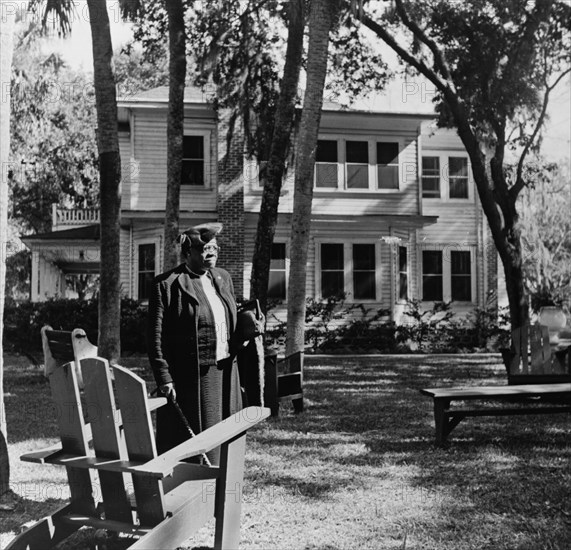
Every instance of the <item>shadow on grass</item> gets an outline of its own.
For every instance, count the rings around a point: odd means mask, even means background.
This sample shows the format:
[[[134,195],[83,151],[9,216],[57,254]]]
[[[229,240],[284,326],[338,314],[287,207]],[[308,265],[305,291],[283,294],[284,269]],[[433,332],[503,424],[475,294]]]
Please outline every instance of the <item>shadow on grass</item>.
[[[246,528],[247,548],[348,548],[494,550],[566,549],[571,526],[569,414],[466,418],[452,433],[448,449],[435,448],[432,400],[418,393],[424,387],[507,384],[499,357],[479,356],[397,357],[378,358],[307,357],[305,376],[306,412],[296,416],[288,406],[280,407],[280,416],[262,423],[248,435],[245,509],[254,526]],[[31,426],[20,400],[38,400],[38,411],[47,406],[49,390],[45,381],[28,384],[32,379],[23,375],[10,380],[7,388],[15,397],[6,400],[9,432],[20,440],[36,435],[44,438],[55,426],[37,413],[38,426]],[[45,503],[37,503],[36,511]]]

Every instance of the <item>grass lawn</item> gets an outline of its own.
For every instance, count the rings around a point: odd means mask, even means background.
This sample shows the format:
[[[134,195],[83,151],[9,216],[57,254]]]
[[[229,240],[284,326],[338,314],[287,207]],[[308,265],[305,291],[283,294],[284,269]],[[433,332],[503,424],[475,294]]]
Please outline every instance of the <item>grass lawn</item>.
[[[480,417],[465,420],[452,432],[447,450],[434,448],[432,400],[419,394],[418,389],[440,385],[506,384],[503,368],[497,356],[307,357],[305,413],[295,416],[288,407],[282,408],[281,416],[258,425],[248,438],[246,476],[242,499],[242,549],[327,549],[521,550],[568,549],[571,536],[571,424],[569,415]],[[0,549],[13,537],[20,525],[46,515],[50,510],[63,504],[68,493],[64,469],[19,462],[19,454],[57,442],[47,383],[40,370],[29,366],[23,358],[6,357],[5,391],[13,494],[7,501],[14,509],[0,512]],[[93,548],[97,539],[102,549],[125,548],[125,540],[109,539],[101,546],[103,533],[88,530],[75,538],[75,548]],[[188,544],[188,548],[213,546],[212,524],[204,529]],[[122,362],[126,367],[145,367],[146,359],[128,358]]]

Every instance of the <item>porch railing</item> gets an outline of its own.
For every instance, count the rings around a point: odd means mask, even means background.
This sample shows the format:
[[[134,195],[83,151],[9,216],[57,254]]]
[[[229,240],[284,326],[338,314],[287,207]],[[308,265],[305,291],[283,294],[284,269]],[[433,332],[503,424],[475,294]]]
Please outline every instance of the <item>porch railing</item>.
[[[94,224],[99,223],[100,217],[100,210],[95,208],[89,209],[69,209],[59,208],[57,204],[52,204],[52,225],[54,228],[60,226],[76,226]]]

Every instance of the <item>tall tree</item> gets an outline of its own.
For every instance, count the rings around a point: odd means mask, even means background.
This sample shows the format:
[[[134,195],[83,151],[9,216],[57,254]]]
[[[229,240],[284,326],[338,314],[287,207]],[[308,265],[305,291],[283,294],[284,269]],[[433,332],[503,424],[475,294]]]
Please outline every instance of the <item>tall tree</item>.
[[[260,177],[263,188],[262,201],[258,219],[251,280],[251,296],[259,299],[262,310],[266,313],[267,297],[272,245],[277,224],[279,199],[286,167],[286,162],[294,120],[296,98],[303,52],[303,35],[305,14],[304,0],[290,0],[289,5],[288,39],[283,76],[281,81],[269,156],[266,169],[261,172]]]
[[[175,242],[179,232],[180,190],[182,171],[184,124],[184,96],[186,73],[186,50],[185,11],[182,0],[166,0],[165,5],[168,18],[169,52],[169,101],[167,121],[167,187],[164,229],[164,260],[163,269],[170,269],[176,266],[179,260],[177,248]]]
[[[286,348],[286,355],[303,350],[304,341],[306,295],[306,271],[311,224],[311,215],[313,192],[313,173],[327,67],[327,62],[330,33],[337,16],[338,1],[312,0],[309,21],[309,36],[307,70],[307,80],[300,123],[299,135],[296,146],[296,156],[293,212],[292,216],[290,267],[288,290]]]
[[[0,26],[0,86],[3,96],[0,106],[0,497],[9,489],[9,459],[7,445],[7,431],[5,411],[3,381],[4,365],[3,342],[5,293],[7,234],[8,175],[5,169],[8,165],[10,146],[10,92],[13,38],[15,23],[15,13],[9,5],[7,10],[3,10]]]
[[[555,87],[570,71],[571,41],[570,29],[571,9],[567,2],[551,0],[468,0],[461,3],[450,0],[427,0],[420,2],[396,1],[384,20],[372,16],[364,7],[368,3],[361,1],[353,2],[359,5],[358,16],[364,25],[373,31],[407,63],[434,85],[437,92],[436,104],[440,125],[456,128],[469,156],[477,191],[504,269],[512,328],[527,324],[529,315],[528,299],[525,290],[517,199],[520,192],[529,183],[525,169],[528,156],[538,145],[550,95]],[[516,154],[516,170],[510,176],[506,158]],[[392,24],[398,25],[398,31],[392,30]]]
[[[109,17],[105,0],[87,0],[91,28],[94,72],[94,82],[98,128],[97,132],[100,180],[100,239],[101,255],[98,327],[98,348],[100,355],[112,361],[120,359],[120,300],[121,296],[120,275],[120,204],[121,164],[118,135],[118,118],[116,90],[112,61],[113,53]]]
[[[39,26],[33,22],[30,26],[19,28],[15,35],[12,75],[11,121],[11,136],[10,205],[9,214],[11,225],[26,233],[33,232],[41,233],[51,230],[52,219],[52,204],[56,203],[65,207],[93,208],[98,206],[99,186],[95,132],[95,120],[93,87],[89,77],[66,66],[65,62],[57,54],[41,52],[42,43]]]

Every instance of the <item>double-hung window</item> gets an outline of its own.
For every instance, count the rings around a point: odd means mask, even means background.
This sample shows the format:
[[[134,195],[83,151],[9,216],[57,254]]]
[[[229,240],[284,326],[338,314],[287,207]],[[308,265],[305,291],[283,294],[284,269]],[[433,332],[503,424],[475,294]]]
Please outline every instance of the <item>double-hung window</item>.
[[[321,246],[321,293],[323,298],[337,296],[345,292],[344,273],[345,269],[344,256],[344,245],[340,243],[323,243]]]
[[[422,156],[422,196],[425,198],[436,198],[440,197],[440,158],[436,156]]]
[[[449,186],[449,197],[453,198],[468,199],[468,160],[464,157],[450,157],[449,160],[448,170]]]
[[[369,189],[369,166],[368,141],[352,141],[348,140],[346,143],[346,185],[347,189]]]
[[[422,156],[422,170],[421,175],[422,197],[430,199],[470,199],[469,174],[469,167],[468,158],[464,156],[451,156],[444,154],[434,154]]]
[[[376,142],[377,168],[377,189],[399,189],[399,144],[395,142]]]
[[[272,245],[268,289],[268,298],[282,300],[286,298],[286,243],[274,243]]]
[[[408,250],[406,246],[398,246],[398,301],[404,301],[408,300]]]
[[[144,244],[139,244],[137,249],[138,255],[137,270],[138,274],[137,283],[138,285],[137,290],[138,300],[148,300],[150,296],[153,280],[155,276],[156,264],[156,243],[142,243]]]
[[[423,301],[443,301],[443,274],[442,251],[423,251],[422,256],[423,265],[422,276],[423,281],[422,290]]]
[[[335,139],[331,138],[319,139],[317,143],[315,165],[315,188],[321,190],[358,191],[385,191],[393,192],[400,190],[400,166],[399,161],[401,149],[401,143],[397,141],[387,141],[358,136],[352,136],[347,139]]]
[[[452,250],[445,253],[441,250],[423,250],[422,255],[422,300],[427,301],[441,301],[472,302],[474,291],[474,275],[471,250]]]
[[[369,300],[374,300],[376,297],[376,269],[375,244],[353,244],[352,248],[353,268],[353,295],[356,300],[362,299]]]
[[[349,301],[378,301],[380,298],[378,268],[377,259],[378,255],[377,244],[373,243],[347,243],[319,243],[319,268],[320,293],[322,298],[327,298],[347,293]]]
[[[451,279],[451,299],[455,301],[472,301],[471,290],[471,260],[469,251],[451,251],[450,257]]]
[[[318,140],[316,152],[315,175],[315,185],[319,188],[338,188],[338,152],[336,140]]]
[[[183,154],[181,180],[181,185],[205,186],[205,137],[201,135],[185,135],[183,138]]]

